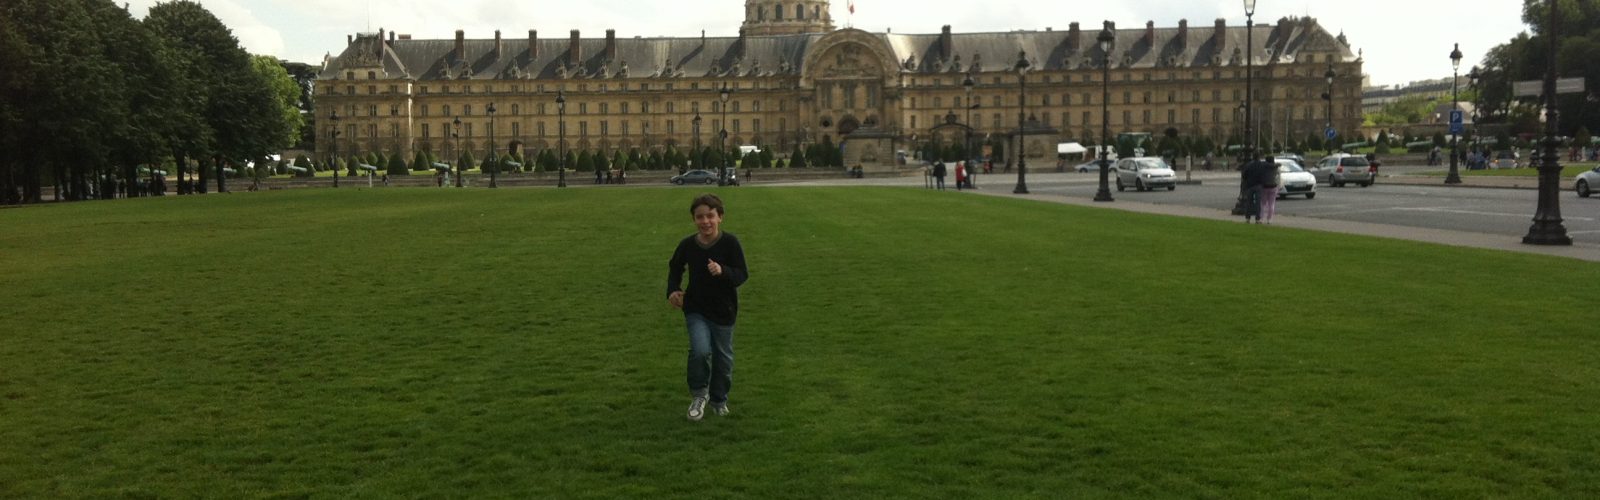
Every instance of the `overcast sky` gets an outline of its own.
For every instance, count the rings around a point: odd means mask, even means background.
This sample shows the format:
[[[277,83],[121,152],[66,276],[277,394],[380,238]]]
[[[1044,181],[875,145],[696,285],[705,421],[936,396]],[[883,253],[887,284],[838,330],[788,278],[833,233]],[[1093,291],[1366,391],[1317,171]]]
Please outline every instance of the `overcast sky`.
[[[501,29],[507,38],[525,38],[527,29],[538,29],[543,36],[566,38],[570,29],[581,29],[585,38],[603,37],[605,29],[616,29],[619,37],[698,36],[702,29],[710,36],[734,36],[743,20],[743,0],[498,0],[197,0],[229,26],[246,50],[300,62],[319,63],[324,54],[342,52],[347,34],[384,29],[423,38],[453,39],[455,29],[465,29],[467,38],[492,38],[494,29]],[[1383,85],[1450,76],[1451,44],[1461,42],[1463,74],[1491,48],[1526,30],[1520,20],[1521,0],[1454,2],[1435,0],[1259,0],[1254,20],[1271,24],[1283,16],[1312,16],[1333,33],[1344,32],[1354,48],[1364,51],[1364,69],[1374,84]],[[848,25],[872,32],[935,33],[946,23],[957,32],[986,32],[1053,28],[1064,31],[1073,20],[1088,29],[1109,18],[1123,28],[1141,27],[1151,20],[1159,27],[1175,27],[1180,19],[1208,27],[1215,18],[1225,18],[1230,26],[1245,24],[1242,1],[1202,0],[1066,1],[1022,0],[953,1],[939,0],[856,0],[856,15],[849,15],[845,0],[833,0],[832,12],[836,27]],[[142,18],[157,0],[130,0],[132,15]]]

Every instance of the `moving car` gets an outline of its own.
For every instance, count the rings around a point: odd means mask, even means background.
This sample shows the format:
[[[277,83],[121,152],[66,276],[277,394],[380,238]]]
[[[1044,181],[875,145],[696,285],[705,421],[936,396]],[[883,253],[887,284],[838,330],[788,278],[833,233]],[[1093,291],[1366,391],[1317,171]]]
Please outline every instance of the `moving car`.
[[[1597,166],[1589,171],[1579,174],[1575,180],[1575,190],[1578,196],[1586,198],[1589,197],[1595,188],[1600,187],[1600,166]]]
[[[1097,159],[1077,165],[1074,169],[1075,171],[1080,173],[1093,172],[1098,172],[1100,168],[1100,160]],[[1114,165],[1115,161],[1110,162]]]
[[[1124,191],[1129,184],[1139,191],[1153,190],[1157,187],[1165,187],[1170,191],[1176,188],[1176,176],[1174,171],[1161,157],[1131,157],[1118,160],[1113,164],[1117,190]]]
[[[670,178],[670,182],[676,185],[693,184],[714,184],[717,180],[717,175],[713,172],[706,170],[697,169],[688,171],[684,173]]]
[[[1326,183],[1334,187],[1341,187],[1347,183],[1358,184],[1363,187],[1371,186],[1375,182],[1376,171],[1365,157],[1342,153],[1338,153],[1322,158],[1314,167],[1308,169],[1319,183]]]
[[[1278,199],[1286,198],[1291,195],[1303,195],[1308,199],[1314,199],[1316,195],[1315,189],[1317,184],[1315,176],[1305,170],[1292,159],[1284,158],[1274,158],[1278,171],[1279,181],[1277,195]]]

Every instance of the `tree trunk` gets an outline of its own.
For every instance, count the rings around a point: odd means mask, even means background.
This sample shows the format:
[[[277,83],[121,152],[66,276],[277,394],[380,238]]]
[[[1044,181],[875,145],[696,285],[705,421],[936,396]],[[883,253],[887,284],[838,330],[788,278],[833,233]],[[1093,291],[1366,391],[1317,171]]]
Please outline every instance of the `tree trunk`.
[[[217,191],[219,193],[226,193],[225,182],[226,176],[224,170],[224,163],[223,158],[219,155],[213,156],[216,171]]]

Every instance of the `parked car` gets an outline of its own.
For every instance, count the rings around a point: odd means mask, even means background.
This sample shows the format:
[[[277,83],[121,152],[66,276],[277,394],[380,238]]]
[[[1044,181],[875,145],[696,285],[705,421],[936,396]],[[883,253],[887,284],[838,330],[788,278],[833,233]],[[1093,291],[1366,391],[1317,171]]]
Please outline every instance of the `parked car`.
[[[1090,161],[1077,165],[1074,169],[1075,171],[1080,173],[1091,172],[1098,172],[1100,168],[1100,161],[1098,159]],[[1115,160],[1110,163],[1114,164]]]
[[[1341,187],[1347,183],[1358,184],[1363,187],[1371,186],[1375,182],[1376,173],[1375,169],[1365,157],[1342,153],[1339,153],[1322,158],[1314,167],[1308,169],[1319,183],[1325,183],[1335,187]]]
[[[1158,187],[1165,187],[1170,191],[1176,188],[1176,176],[1174,170],[1162,159],[1158,157],[1131,157],[1118,160],[1114,165],[1117,189],[1122,192],[1130,185],[1140,191],[1152,190]]]
[[[717,175],[713,172],[706,170],[697,169],[688,171],[684,173],[670,178],[670,182],[675,185],[694,184],[714,184],[717,180]]]
[[[1315,190],[1317,183],[1315,176],[1308,172],[1292,159],[1286,158],[1274,158],[1278,168],[1279,180],[1277,198],[1282,199],[1292,195],[1303,195],[1308,199],[1314,199],[1317,194]]]
[[[1600,166],[1597,166],[1589,171],[1581,173],[1576,177],[1575,184],[1575,190],[1578,196],[1586,198],[1590,196],[1593,191],[1596,187],[1600,187]]]

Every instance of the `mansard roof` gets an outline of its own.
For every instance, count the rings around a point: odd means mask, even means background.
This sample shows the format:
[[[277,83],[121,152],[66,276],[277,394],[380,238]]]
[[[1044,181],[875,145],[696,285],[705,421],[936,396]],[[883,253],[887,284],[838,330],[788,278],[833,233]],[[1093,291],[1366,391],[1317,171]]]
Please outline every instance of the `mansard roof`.
[[[497,55],[494,39],[463,39],[463,54],[455,54],[456,39],[384,40],[382,33],[357,35],[339,56],[327,59],[321,79],[337,79],[346,71],[382,69],[386,77],[421,80],[484,79],[581,79],[799,76],[808,48],[829,34],[811,34],[733,37],[615,38],[615,55],[608,54],[606,38],[579,38],[577,61],[570,61],[571,38],[540,38],[535,41],[537,54],[530,53],[528,39],[501,39]],[[872,34],[894,53],[904,73],[983,72],[1007,71],[1013,67],[1019,51],[1027,52],[1033,71],[1098,68],[1101,55],[1095,39],[1101,29],[1097,26],[1079,31],[1024,31],[989,33],[950,33],[951,55],[943,55],[942,34]],[[1246,29],[1237,25],[1218,28],[1214,25],[1177,28],[1118,28],[1111,61],[1114,68],[1244,66]],[[1357,59],[1347,44],[1328,33],[1311,18],[1285,18],[1275,25],[1255,25],[1253,39],[1255,64],[1292,63],[1303,52],[1336,53],[1342,62]]]

